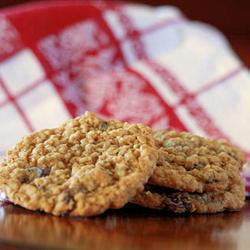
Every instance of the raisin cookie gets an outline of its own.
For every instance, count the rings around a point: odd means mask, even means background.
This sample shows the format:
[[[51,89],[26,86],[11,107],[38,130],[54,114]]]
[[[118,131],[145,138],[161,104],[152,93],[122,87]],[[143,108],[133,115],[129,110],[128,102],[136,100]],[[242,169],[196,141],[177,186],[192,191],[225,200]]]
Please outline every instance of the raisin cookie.
[[[177,213],[213,213],[220,212],[228,210],[237,210],[243,207],[244,203],[245,196],[244,191],[244,185],[242,181],[234,184],[226,190],[218,192],[198,193],[181,192],[172,189],[168,189],[160,187],[150,185],[146,185],[145,190],[139,194],[136,195],[131,201],[131,202],[141,206],[153,209],[161,209],[172,212]]]
[[[114,120],[105,121],[97,117],[91,111],[82,116],[68,121],[58,128],[41,130],[23,138],[8,154],[0,169],[0,188],[11,202],[32,210],[38,210],[57,215],[88,216],[97,215],[110,208],[119,208],[123,206],[139,191],[143,191],[143,184],[147,182],[154,169],[158,155],[152,134],[151,129],[141,124],[131,124]]]
[[[234,183],[239,182],[240,178],[240,171],[245,161],[244,155],[240,150],[226,142],[221,140],[211,140],[185,132],[179,132],[168,130],[154,131],[154,137],[158,148],[159,156],[156,169],[148,182],[152,184],[171,188],[182,191],[193,192],[211,192],[224,190]]]

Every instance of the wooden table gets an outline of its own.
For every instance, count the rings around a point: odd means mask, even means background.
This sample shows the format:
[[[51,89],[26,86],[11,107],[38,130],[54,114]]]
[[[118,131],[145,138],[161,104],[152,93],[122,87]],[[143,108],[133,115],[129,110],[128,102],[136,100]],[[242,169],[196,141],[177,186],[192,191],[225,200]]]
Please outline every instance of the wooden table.
[[[110,211],[101,216],[88,219],[79,218],[57,217],[28,211],[24,209],[10,205],[0,208],[0,249],[8,250],[41,249],[59,249],[66,250],[81,249],[85,250],[89,249],[94,250],[131,250],[179,250],[183,249],[188,250],[250,250],[250,201],[247,201],[244,208],[239,212],[233,212],[221,213],[213,215],[179,215],[169,214],[162,212],[143,209],[133,206],[118,210]]]

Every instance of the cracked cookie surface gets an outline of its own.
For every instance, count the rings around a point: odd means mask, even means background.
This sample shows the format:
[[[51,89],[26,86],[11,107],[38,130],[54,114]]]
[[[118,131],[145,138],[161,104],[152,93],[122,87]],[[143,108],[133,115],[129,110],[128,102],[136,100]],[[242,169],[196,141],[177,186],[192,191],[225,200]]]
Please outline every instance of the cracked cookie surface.
[[[237,148],[224,141],[212,140],[185,132],[179,132],[168,130],[160,130],[154,132],[154,137],[158,148],[159,158],[154,172],[148,183],[171,188],[182,191],[193,192],[210,192],[224,190],[234,183],[239,182],[240,178],[240,171],[245,161],[244,154]]]
[[[224,191],[217,192],[199,193],[194,193],[182,192],[171,189],[164,188],[150,185],[146,185],[145,189],[146,190],[137,195],[130,201],[133,203],[145,207],[153,209],[158,209],[165,210],[170,212],[179,213],[214,213],[218,212],[227,211],[238,210],[243,207],[244,203],[245,196],[244,189],[244,185],[241,181],[238,183],[234,183],[231,187]]]
[[[97,117],[92,112],[86,112],[85,115],[68,121],[58,128],[41,130],[25,137],[9,152],[0,169],[0,188],[11,202],[32,210],[38,210],[57,215],[88,216],[97,215],[110,208],[119,208],[126,204],[137,192],[143,190],[143,184],[147,182],[154,169],[157,158],[157,152],[154,145],[151,129],[141,124],[130,124],[114,120],[105,121]]]

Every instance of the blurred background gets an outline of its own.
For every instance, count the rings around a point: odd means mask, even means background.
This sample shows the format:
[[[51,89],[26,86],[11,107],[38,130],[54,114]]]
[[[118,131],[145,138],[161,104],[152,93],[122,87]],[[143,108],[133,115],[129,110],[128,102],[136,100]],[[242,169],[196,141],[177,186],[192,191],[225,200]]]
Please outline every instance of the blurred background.
[[[232,47],[237,53],[245,64],[250,67],[250,0],[210,0],[208,1],[192,0],[138,0],[129,2],[137,2],[144,3],[152,5],[171,5],[176,6],[181,9],[186,16],[191,19],[196,20],[202,21],[213,25],[222,31],[226,36],[230,42]],[[29,2],[38,2],[35,0],[0,0],[0,8],[6,7]]]

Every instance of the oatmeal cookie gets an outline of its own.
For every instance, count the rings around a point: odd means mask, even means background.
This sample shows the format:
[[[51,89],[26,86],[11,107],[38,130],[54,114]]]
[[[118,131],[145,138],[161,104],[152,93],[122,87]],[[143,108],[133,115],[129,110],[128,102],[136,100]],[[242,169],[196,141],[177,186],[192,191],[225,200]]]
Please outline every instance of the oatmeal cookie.
[[[231,184],[240,180],[240,171],[245,161],[244,154],[238,149],[225,141],[219,140],[211,140],[185,132],[179,132],[168,130],[162,130],[160,131],[155,131],[154,136],[159,153],[159,157],[155,171],[149,181],[149,183],[156,185],[168,187],[182,191],[193,192],[210,192],[224,190],[231,185]]]
[[[183,192],[150,185],[146,185],[145,190],[139,194],[136,195],[131,201],[131,202],[141,206],[153,209],[160,209],[176,213],[213,213],[225,211],[230,210],[237,210],[243,207],[244,203],[245,196],[244,191],[244,185],[242,181],[234,184],[226,190],[218,192],[199,193],[195,193]]]
[[[42,211],[56,215],[88,216],[97,215],[110,208],[120,208],[139,191],[143,190],[143,184],[147,182],[154,169],[157,158],[157,152],[155,148],[151,129],[141,124],[130,124],[114,120],[105,121],[97,117],[91,111],[82,116],[68,121],[58,128],[41,130],[23,138],[8,154],[0,169],[0,188],[7,196],[10,201],[28,209]]]

